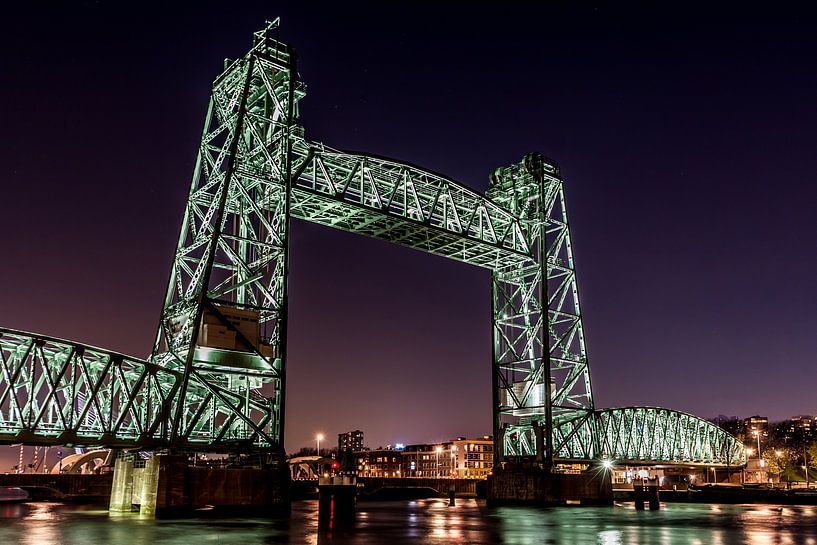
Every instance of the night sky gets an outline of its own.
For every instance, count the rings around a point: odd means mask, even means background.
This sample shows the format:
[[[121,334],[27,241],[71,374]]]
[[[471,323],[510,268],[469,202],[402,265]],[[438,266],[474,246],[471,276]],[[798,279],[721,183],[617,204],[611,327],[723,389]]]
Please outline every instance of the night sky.
[[[709,8],[664,12],[648,7],[532,8],[502,3],[502,10],[446,9],[423,3],[340,7],[280,3],[198,2],[185,9],[147,2],[77,2],[71,8],[32,1],[23,13],[4,8],[0,73],[0,242],[0,325],[76,340],[144,357],[152,345],[212,81],[226,58],[243,55],[266,19],[282,16],[282,38],[299,50],[299,71],[308,91],[300,106],[307,139],[405,160],[446,174],[481,192],[491,171],[537,150],[559,162],[564,178],[596,406],[659,405],[703,416],[764,414],[773,419],[817,412],[817,20],[814,12],[713,11]],[[338,432],[362,428],[370,447],[397,442],[425,442],[490,433],[490,299],[488,271],[377,241],[294,221],[292,234],[286,448],[291,451],[310,444],[319,430],[332,445]]]

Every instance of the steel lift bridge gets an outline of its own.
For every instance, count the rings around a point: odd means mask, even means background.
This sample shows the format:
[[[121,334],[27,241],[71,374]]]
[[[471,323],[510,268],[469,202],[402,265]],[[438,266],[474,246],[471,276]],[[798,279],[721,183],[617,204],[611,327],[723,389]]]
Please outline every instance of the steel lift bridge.
[[[298,79],[293,48],[276,39],[277,20],[255,34],[253,47],[242,57],[226,64],[214,82],[155,344],[148,361],[37,334],[0,328],[0,442],[230,451],[251,448],[283,453],[286,364],[288,251],[292,217],[380,239],[491,270],[493,313],[493,411],[497,461],[511,457],[535,457],[544,462],[609,459],[624,462],[731,465],[746,463],[742,444],[705,420],[668,409],[645,407],[596,410],[593,401],[562,181],[557,164],[534,152],[520,163],[494,170],[485,196],[445,176],[397,160],[339,151],[305,139],[297,110],[306,90]]]

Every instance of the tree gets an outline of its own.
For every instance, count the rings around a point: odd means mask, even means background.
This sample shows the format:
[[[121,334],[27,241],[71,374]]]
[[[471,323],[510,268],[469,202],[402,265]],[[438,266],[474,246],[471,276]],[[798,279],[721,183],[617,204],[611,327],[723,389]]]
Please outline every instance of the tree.
[[[762,454],[762,458],[765,463],[765,468],[768,473],[779,475],[782,474],[791,457],[791,452],[787,449],[767,449]]]
[[[817,440],[811,443],[808,449],[808,465],[812,468],[817,469]]]
[[[290,457],[313,456],[317,455],[317,451],[316,448],[308,447],[303,447],[295,453],[288,456]]]

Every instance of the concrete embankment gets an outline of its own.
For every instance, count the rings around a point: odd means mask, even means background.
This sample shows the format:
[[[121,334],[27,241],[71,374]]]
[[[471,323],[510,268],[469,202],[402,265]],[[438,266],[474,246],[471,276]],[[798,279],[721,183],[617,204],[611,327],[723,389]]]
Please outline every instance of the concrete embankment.
[[[56,501],[91,502],[108,503],[111,493],[112,473],[98,475],[94,474],[0,474],[0,486],[9,486],[22,488],[28,492],[30,501]]]
[[[768,504],[791,505],[817,505],[817,490],[810,489],[747,488],[736,486],[714,486],[683,490],[660,490],[660,501],[665,502],[739,504]],[[622,502],[634,501],[633,489],[614,489],[614,500]]]

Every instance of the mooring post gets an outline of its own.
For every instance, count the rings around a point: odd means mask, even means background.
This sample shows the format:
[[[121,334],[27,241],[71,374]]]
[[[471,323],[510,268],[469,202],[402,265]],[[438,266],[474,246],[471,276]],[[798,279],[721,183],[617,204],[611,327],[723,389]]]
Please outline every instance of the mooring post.
[[[336,528],[340,525],[352,524],[355,520],[357,485],[355,476],[322,477],[319,480],[319,528]]]
[[[653,479],[644,479],[633,483],[634,497],[635,506],[636,510],[645,510],[645,501],[649,506],[649,510],[657,510],[660,508],[659,485],[659,478]]]
[[[649,510],[659,510],[660,506],[659,492],[660,486],[659,487],[660,479],[656,478],[649,482],[647,487]]]
[[[644,486],[643,481],[633,481],[633,485],[634,503],[636,510],[644,510]]]

